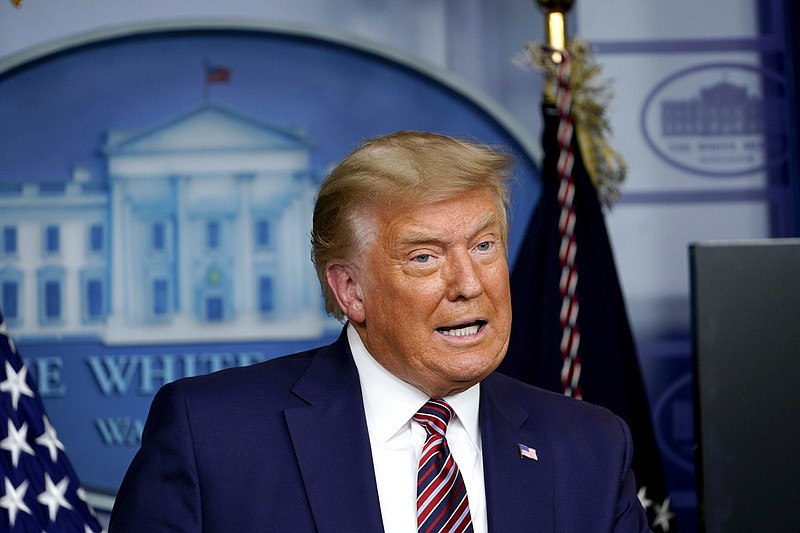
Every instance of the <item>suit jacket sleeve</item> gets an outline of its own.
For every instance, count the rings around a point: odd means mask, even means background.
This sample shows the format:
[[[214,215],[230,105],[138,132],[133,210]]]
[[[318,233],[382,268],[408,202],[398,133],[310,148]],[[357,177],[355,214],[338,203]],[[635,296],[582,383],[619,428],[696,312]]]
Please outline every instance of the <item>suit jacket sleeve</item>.
[[[124,478],[114,504],[109,527],[109,533],[153,531],[202,531],[202,525],[198,478],[194,455],[191,432],[185,403],[178,387],[173,383],[163,386],[154,398],[142,436],[142,445],[133,460]]]
[[[645,512],[638,498],[635,479],[631,467],[633,451],[633,444],[629,428],[621,419],[616,418],[623,435],[624,445],[624,452],[623,467],[620,473],[619,493],[616,508],[616,520],[613,531],[618,533],[639,532],[650,532]]]

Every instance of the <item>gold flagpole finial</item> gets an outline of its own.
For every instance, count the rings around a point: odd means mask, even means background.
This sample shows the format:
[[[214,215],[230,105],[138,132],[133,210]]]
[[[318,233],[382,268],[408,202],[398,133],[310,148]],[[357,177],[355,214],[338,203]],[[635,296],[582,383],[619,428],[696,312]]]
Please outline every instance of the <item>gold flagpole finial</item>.
[[[545,16],[545,33],[548,46],[552,49],[551,58],[554,63],[560,63],[562,59],[562,52],[566,50],[567,46],[566,15],[573,5],[574,0],[536,0],[538,4],[543,11]]]
[[[23,0],[10,0],[13,5],[17,8],[19,8],[22,6]]]

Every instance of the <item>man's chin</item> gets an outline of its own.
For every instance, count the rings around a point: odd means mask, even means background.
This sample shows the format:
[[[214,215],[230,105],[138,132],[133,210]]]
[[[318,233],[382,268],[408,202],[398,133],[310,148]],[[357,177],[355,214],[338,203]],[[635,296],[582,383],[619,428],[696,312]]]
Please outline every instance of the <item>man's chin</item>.
[[[471,386],[480,381],[493,372],[499,365],[502,360],[502,356],[499,356],[486,361],[485,357],[473,364],[458,367],[450,370],[449,375],[452,382],[466,385],[467,387]]]

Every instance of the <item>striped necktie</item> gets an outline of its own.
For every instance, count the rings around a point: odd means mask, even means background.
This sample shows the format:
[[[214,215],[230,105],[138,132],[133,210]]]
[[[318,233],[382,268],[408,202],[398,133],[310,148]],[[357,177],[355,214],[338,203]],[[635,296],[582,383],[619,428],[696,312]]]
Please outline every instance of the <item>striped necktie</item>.
[[[452,415],[452,409],[444,400],[429,400],[412,418],[428,432],[419,462],[417,489],[417,523],[419,533],[460,533],[473,531],[466,489],[462,476],[450,452],[445,435],[448,423]]]

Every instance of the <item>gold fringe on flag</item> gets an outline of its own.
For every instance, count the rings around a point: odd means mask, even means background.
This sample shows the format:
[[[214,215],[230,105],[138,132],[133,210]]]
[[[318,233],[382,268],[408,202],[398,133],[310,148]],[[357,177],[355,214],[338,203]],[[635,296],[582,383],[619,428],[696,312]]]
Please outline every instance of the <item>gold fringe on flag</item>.
[[[603,70],[592,56],[590,48],[585,41],[573,37],[566,46],[571,58],[570,88],[572,95],[572,117],[583,160],[601,202],[607,209],[611,208],[619,196],[621,186],[627,174],[627,165],[622,155],[609,144],[608,137],[613,131],[606,117],[607,108],[613,96],[609,82],[598,83],[597,79]],[[546,46],[530,42],[525,45],[523,52],[513,59],[520,66],[542,71],[545,77],[544,100],[548,103],[555,103],[558,65],[551,60],[552,50]]]

